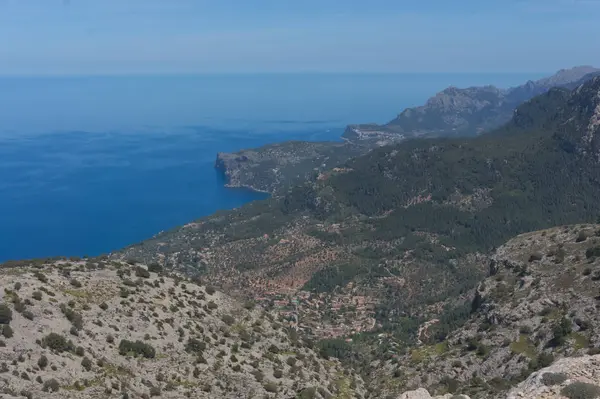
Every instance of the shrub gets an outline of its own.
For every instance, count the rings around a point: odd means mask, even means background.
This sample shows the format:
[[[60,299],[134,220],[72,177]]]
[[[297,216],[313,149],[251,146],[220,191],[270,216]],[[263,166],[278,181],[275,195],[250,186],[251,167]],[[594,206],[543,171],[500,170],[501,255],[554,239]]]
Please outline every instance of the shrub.
[[[122,340],[119,345],[119,353],[122,355],[127,355],[128,353],[132,353],[136,355],[140,355],[146,358],[154,358],[156,353],[155,349],[150,345],[138,340],[134,342],[126,340]]]
[[[162,266],[156,262],[155,262],[148,264],[148,271],[156,273],[161,273],[163,270]]]
[[[566,397],[570,399],[592,399],[600,397],[600,387],[596,385],[588,383],[577,381],[579,382],[574,382],[565,387],[561,390],[561,394]]]
[[[12,338],[13,336],[13,331],[9,324],[5,324],[2,329],[2,333],[5,338]]]
[[[73,344],[67,340],[64,336],[52,332],[46,336],[42,339],[43,344],[54,351],[59,352],[69,351],[73,349]]]
[[[207,305],[208,307],[208,309],[213,310],[218,308],[218,306],[215,302],[211,301],[209,301]]]
[[[68,308],[65,304],[61,304],[60,307],[61,310],[65,316],[72,324],[77,330],[81,330],[83,327],[83,319],[81,315],[69,307]]]
[[[77,288],[81,288],[82,286],[81,282],[80,282],[74,278],[70,280],[70,283],[73,287]]]
[[[144,278],[149,278],[150,276],[150,274],[148,270],[140,266],[137,266],[135,269],[135,274],[137,277]]]
[[[278,392],[278,388],[276,384],[272,382],[269,382],[263,385],[263,386],[266,391],[272,393],[276,393]]]
[[[22,285],[20,282],[16,282],[14,285],[14,289],[15,291],[19,291],[21,289]]]
[[[84,348],[80,346],[79,346],[75,348],[75,354],[78,356],[84,356],[85,352]]]
[[[206,343],[194,338],[189,338],[185,348],[186,351],[192,353],[199,353],[205,350],[206,348]]]
[[[104,302],[99,305],[99,306],[102,310],[106,311],[108,309],[108,305]]]
[[[37,279],[43,283],[47,283],[48,281],[47,276],[44,274],[38,271],[37,270],[34,274],[34,275]]]
[[[562,384],[563,382],[567,380],[568,376],[564,373],[557,373],[547,372],[549,373],[544,373],[542,376],[542,381],[545,385],[549,386]]]
[[[529,262],[540,261],[542,260],[543,256],[541,253],[537,252],[533,253],[532,253],[529,258]]]
[[[234,317],[233,317],[229,315],[223,315],[222,318],[221,318],[224,323],[230,326],[234,324],[235,320]]]
[[[591,258],[596,258],[594,257],[600,256],[600,246],[594,246],[596,247],[588,248],[586,251],[586,258],[590,259]]]
[[[275,369],[273,372],[273,376],[278,379],[282,378],[283,374],[282,370],[278,369]]]
[[[22,313],[25,318],[29,320],[33,320],[34,318],[34,314],[30,311],[25,311]]]
[[[44,369],[48,364],[48,360],[46,356],[44,355],[42,355],[38,360],[38,362],[37,363],[40,368],[40,369]]]
[[[83,357],[82,361],[81,362],[82,367],[87,371],[90,371],[92,367],[92,361],[87,357]]]
[[[0,324],[9,324],[12,320],[12,312],[11,310],[8,306],[4,304],[0,304]]]
[[[581,230],[578,235],[576,239],[576,242],[582,242],[586,240],[587,239],[587,235],[585,231]]]
[[[40,291],[36,291],[32,293],[32,298],[36,300],[41,301],[42,299],[42,293]]]
[[[57,380],[55,379],[51,379],[44,382],[42,391],[47,392],[58,392],[60,388],[60,386]]]
[[[216,291],[216,289],[212,286],[207,286],[205,289],[205,290],[208,295],[213,295]]]

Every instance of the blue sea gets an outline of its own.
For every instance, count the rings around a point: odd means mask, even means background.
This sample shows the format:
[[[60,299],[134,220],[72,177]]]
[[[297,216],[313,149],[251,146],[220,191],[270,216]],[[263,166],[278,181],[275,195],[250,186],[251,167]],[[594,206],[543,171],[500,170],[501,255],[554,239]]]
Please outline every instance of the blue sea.
[[[406,107],[419,105],[436,92],[450,85],[461,87],[472,85],[495,84],[502,87],[517,85],[543,74],[476,75],[463,74],[256,74],[252,75],[59,77],[0,77],[0,261],[48,256],[97,255],[115,250],[221,209],[238,207],[250,201],[265,198],[265,194],[224,187],[222,178],[213,167],[217,152],[238,150],[291,139],[310,140],[337,140],[348,123],[386,122]]]

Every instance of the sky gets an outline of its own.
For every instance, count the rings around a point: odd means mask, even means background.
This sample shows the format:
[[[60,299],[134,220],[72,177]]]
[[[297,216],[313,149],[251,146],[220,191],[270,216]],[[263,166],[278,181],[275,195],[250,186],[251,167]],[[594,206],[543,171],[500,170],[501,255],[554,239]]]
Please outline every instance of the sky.
[[[289,0],[0,0],[0,75],[186,74],[203,73],[336,72],[462,72],[468,73],[527,72],[549,72],[576,65],[600,65],[600,0]]]

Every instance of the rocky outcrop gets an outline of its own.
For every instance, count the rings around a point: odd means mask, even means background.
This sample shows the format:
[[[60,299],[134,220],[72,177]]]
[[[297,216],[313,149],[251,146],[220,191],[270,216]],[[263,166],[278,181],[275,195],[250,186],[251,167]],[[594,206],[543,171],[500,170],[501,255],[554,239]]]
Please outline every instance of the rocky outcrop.
[[[471,399],[466,395],[460,395],[448,394],[437,396],[432,397],[427,390],[423,388],[418,389],[413,391],[409,391],[402,394],[397,399]]]
[[[600,397],[600,355],[595,355],[591,356],[586,356],[560,359],[550,366],[542,369],[532,374],[524,381],[509,392],[506,399],[549,399],[576,398],[595,398]]]

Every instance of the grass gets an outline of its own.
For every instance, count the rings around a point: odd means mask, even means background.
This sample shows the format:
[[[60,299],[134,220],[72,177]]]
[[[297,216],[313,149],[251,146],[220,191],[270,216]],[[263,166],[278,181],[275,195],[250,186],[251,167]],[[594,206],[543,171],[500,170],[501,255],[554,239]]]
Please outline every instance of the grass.
[[[537,350],[535,346],[531,343],[526,335],[520,335],[519,340],[511,343],[510,348],[514,353],[523,354],[527,356],[528,358],[532,359],[536,358],[537,354]]]

